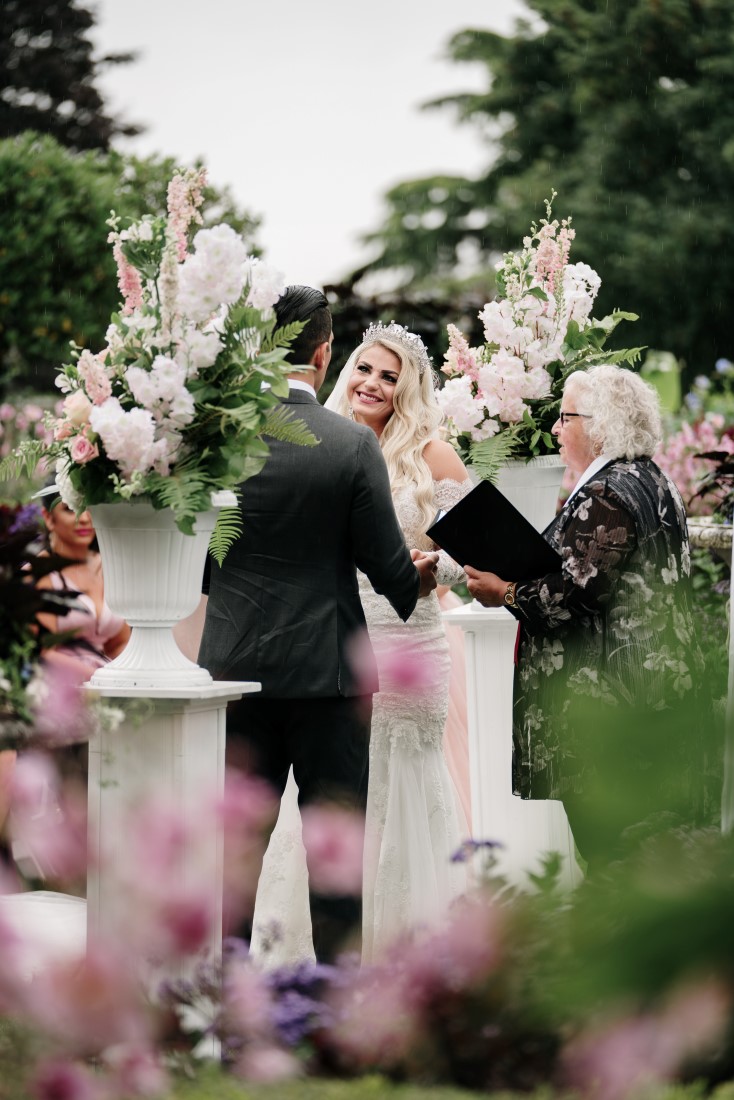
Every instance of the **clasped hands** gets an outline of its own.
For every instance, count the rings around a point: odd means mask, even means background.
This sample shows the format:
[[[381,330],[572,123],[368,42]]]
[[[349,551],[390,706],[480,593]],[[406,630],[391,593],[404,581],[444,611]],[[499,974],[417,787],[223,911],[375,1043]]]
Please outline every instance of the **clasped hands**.
[[[413,548],[410,552],[411,557],[419,576],[420,585],[419,590],[419,598],[426,596],[437,587],[437,578],[436,574],[439,555],[435,552],[425,552]]]

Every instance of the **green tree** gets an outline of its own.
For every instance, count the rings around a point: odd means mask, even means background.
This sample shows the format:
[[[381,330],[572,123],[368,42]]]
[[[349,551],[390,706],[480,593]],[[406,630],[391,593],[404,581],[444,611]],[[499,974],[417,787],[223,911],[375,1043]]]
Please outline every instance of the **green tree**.
[[[388,193],[389,214],[382,228],[369,238],[383,249],[375,266],[402,269],[405,282],[434,282],[453,270],[459,258],[469,255],[485,265],[499,252],[517,248],[530,220],[543,214],[542,203],[552,187],[560,193],[554,208],[560,217],[571,213],[578,236],[573,258],[595,267],[603,279],[597,312],[602,315],[617,307],[640,313],[634,342],[671,351],[699,372],[733,350],[728,307],[734,293],[734,226],[731,215],[734,170],[734,4],[726,0],[527,0],[533,19],[521,20],[510,37],[478,29],[461,31],[450,41],[449,52],[455,61],[484,64],[488,81],[484,91],[444,98],[426,106],[454,108],[461,120],[477,126],[488,145],[488,167],[476,180],[445,176],[403,182]]]
[[[52,386],[53,369],[67,358],[69,340],[95,348],[101,346],[111,312],[119,302],[116,273],[105,223],[112,208],[124,218],[164,212],[166,204],[166,188],[175,166],[173,159],[157,157],[141,159],[110,153],[72,153],[50,137],[30,133],[0,142],[0,391],[8,391],[11,385],[42,391]],[[242,233],[253,251],[257,252],[253,239],[259,220],[236,206],[229,189],[208,188],[209,219],[225,220]]]
[[[94,12],[75,0],[2,0],[2,31],[0,38],[0,139],[31,130],[51,134],[64,145],[74,149],[108,149],[115,134],[132,135],[140,132],[138,127],[118,122],[108,114],[96,83],[100,70],[110,65],[131,62],[133,54],[114,54],[95,60],[88,34],[96,19]]]

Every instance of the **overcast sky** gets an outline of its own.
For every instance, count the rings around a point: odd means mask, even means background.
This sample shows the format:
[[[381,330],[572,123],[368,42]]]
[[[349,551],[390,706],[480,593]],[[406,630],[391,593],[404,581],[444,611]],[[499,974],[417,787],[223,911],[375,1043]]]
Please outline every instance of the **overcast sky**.
[[[95,39],[100,52],[137,50],[138,61],[111,69],[100,81],[112,111],[147,127],[140,138],[117,143],[123,149],[143,155],[156,152],[189,162],[202,155],[215,185],[229,184],[241,203],[264,218],[259,237],[269,259],[285,272],[287,281],[323,285],[350,270],[369,255],[358,241],[361,233],[380,226],[384,191],[401,179],[439,172],[473,175],[488,159],[478,134],[470,127],[457,125],[453,110],[420,111],[420,103],[440,95],[482,87],[481,68],[447,62],[444,49],[452,33],[470,26],[507,32],[523,9],[520,0],[281,0],[90,0],[98,15]]]

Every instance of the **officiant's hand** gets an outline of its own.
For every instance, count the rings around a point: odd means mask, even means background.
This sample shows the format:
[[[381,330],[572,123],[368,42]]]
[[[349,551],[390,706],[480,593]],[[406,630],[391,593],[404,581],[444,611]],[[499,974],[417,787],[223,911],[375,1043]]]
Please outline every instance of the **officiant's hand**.
[[[506,602],[505,597],[508,591],[512,586],[492,572],[483,572],[465,564],[464,569],[467,579],[467,589],[474,599],[486,607],[495,607],[504,606]]]
[[[419,597],[425,597],[436,588],[437,584],[436,574],[438,562],[438,554],[434,552],[423,552],[414,548],[411,552],[411,557],[418,573],[420,582]]]

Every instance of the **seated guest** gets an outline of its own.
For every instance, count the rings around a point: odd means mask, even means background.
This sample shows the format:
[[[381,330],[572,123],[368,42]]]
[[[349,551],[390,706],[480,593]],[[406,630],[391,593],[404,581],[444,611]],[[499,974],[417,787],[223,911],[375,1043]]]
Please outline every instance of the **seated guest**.
[[[38,587],[77,592],[82,609],[69,611],[64,616],[38,615],[39,623],[52,633],[74,631],[74,638],[45,652],[43,660],[78,671],[86,679],[99,667],[122,652],[130,636],[130,627],[120,617],[113,614],[105,603],[101,556],[96,547],[95,532],[88,510],[77,516],[57,496],[45,498],[50,501],[42,510],[48,533],[49,550],[57,555],[69,559],[69,564],[39,580]]]
[[[564,803],[581,855],[593,863],[605,859],[645,833],[642,821],[669,820],[672,810],[690,819],[701,808],[696,784],[701,772],[700,738],[683,717],[702,674],[702,658],[695,639],[689,587],[690,559],[685,510],[677,489],[651,459],[662,432],[656,391],[632,372],[609,364],[569,375],[553,432],[560,441],[560,455],[573,470],[583,471],[564,506],[543,534],[563,559],[558,572],[521,582],[466,567],[469,592],[486,607],[506,606],[521,624],[515,681],[513,792],[526,799],[560,799]]]

